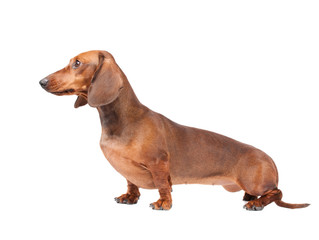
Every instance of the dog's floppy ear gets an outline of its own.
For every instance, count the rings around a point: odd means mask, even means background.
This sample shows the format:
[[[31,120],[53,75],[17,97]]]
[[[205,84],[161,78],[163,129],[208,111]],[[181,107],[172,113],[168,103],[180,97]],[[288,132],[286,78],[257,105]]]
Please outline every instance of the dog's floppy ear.
[[[91,82],[88,92],[88,102],[91,107],[96,107],[109,104],[115,100],[118,96],[123,84],[123,81],[121,76],[121,72],[119,68],[112,57],[106,57],[100,53],[99,58],[99,63],[96,70]]]
[[[80,96],[78,96],[75,102],[74,107],[76,108],[86,105],[88,103],[86,99],[84,97]]]

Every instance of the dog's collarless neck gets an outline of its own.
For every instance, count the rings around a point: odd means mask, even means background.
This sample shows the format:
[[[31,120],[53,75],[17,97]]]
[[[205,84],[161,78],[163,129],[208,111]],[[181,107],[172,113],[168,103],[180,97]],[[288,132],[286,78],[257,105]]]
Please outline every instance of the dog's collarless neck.
[[[118,98],[111,103],[106,105],[97,107],[100,117],[101,124],[103,131],[109,135],[120,135],[123,129],[124,128],[131,123],[136,121],[148,110],[145,106],[140,103],[135,94],[131,88],[129,84],[123,88],[121,93]]]

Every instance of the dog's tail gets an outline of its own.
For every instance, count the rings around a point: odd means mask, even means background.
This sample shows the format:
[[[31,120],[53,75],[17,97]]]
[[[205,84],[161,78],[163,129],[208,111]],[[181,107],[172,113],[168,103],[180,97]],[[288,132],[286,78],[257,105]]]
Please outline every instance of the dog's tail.
[[[306,203],[302,204],[292,204],[284,202],[280,200],[275,200],[277,201],[274,201],[278,206],[292,209],[299,208],[304,208],[309,206],[311,204]]]
[[[299,208],[304,208],[309,206],[310,204],[305,203],[303,204],[292,204],[284,202],[281,200],[283,195],[282,194],[281,190],[277,189],[276,188],[277,192],[276,190],[277,199],[274,200],[274,201],[278,206],[292,209]]]

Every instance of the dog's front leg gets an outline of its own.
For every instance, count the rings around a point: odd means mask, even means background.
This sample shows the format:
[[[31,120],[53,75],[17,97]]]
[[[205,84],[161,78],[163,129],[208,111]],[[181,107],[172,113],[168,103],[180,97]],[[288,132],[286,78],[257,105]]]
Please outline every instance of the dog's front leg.
[[[137,203],[140,196],[140,193],[138,187],[129,181],[127,180],[128,185],[127,186],[127,193],[122,195],[118,197],[115,197],[115,201],[118,203],[127,204],[135,204]]]
[[[160,198],[159,200],[155,202],[150,204],[150,208],[157,210],[168,210],[172,207],[171,186],[172,185],[170,176],[169,171],[169,163],[168,154],[164,153],[166,154],[161,154],[161,157],[158,158],[149,165],[149,169],[152,175],[154,184],[157,189],[159,190]]]

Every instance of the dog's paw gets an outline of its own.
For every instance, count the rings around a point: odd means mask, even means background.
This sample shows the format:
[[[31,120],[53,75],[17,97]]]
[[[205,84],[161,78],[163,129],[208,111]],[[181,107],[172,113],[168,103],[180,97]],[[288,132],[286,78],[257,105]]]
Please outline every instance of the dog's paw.
[[[114,199],[117,203],[126,204],[136,204],[138,202],[139,198],[140,197],[133,194],[124,194],[118,197],[115,197]]]
[[[158,201],[150,204],[150,207],[154,210],[167,210],[171,209],[172,205],[172,201],[168,200],[159,199]]]
[[[264,206],[260,203],[257,201],[253,201],[255,200],[251,201],[244,205],[243,208],[250,211],[259,211],[263,210]]]

